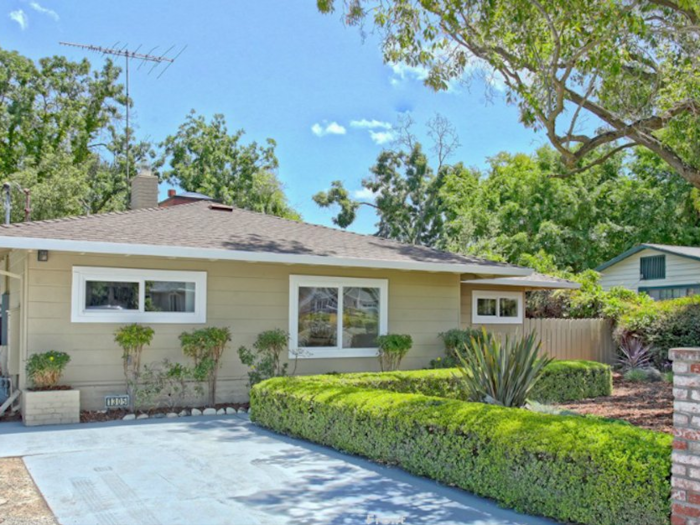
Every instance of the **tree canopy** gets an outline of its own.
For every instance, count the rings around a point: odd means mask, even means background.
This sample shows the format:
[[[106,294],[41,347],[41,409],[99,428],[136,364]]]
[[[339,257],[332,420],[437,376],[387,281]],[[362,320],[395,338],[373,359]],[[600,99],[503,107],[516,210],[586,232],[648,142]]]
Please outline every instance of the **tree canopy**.
[[[504,85],[506,99],[519,106],[521,123],[530,128],[542,129],[563,161],[561,174],[577,173],[604,162],[620,150],[642,146],[650,150],[693,185],[700,188],[700,4],[695,0],[466,0],[317,0],[320,11],[328,13],[341,6],[347,23],[361,25],[370,20],[382,38],[384,57],[388,63],[402,63],[428,69],[426,83],[434,89],[446,89],[450,82],[481,71],[492,85]]]
[[[39,219],[123,209],[128,201],[128,186],[122,165],[111,163],[104,159],[119,149],[124,136],[117,128],[122,110],[127,102],[122,85],[118,82],[119,70],[108,59],[102,69],[94,70],[87,61],[73,62],[59,56],[44,58],[37,63],[17,53],[0,49],[0,179],[12,183],[14,188],[30,188],[33,196],[32,219]],[[13,220],[21,220],[24,206],[22,193],[14,190]],[[141,143],[133,147],[131,164],[146,157],[149,145]]]
[[[330,190],[316,194],[313,199],[322,207],[339,207],[334,223],[345,228],[352,224],[361,205],[372,208],[378,216],[376,235],[405,242],[478,255],[537,268],[543,272],[580,271],[593,268],[636,244],[648,242],[687,245],[700,244],[700,214],[698,210],[698,191],[653,153],[641,148],[628,155],[608,156],[585,172],[569,179],[555,176],[561,170],[560,157],[552,147],[543,147],[532,154],[501,153],[490,159],[486,169],[469,168],[458,162],[450,164],[433,155],[434,169],[430,165],[430,159],[418,142],[401,140],[391,149],[382,151],[362,184],[375,197],[368,201],[352,199],[340,181],[335,181]]]
[[[199,192],[230,205],[292,219],[299,220],[301,216],[289,206],[281,184],[276,175],[278,160],[275,154],[276,143],[270,138],[263,147],[255,142],[242,144],[244,130],[239,130],[229,134],[224,115],[214,115],[210,122],[192,111],[174,135],[168,136],[160,145],[162,153],[157,165],[162,166],[161,173],[163,179],[177,184],[186,191]]]

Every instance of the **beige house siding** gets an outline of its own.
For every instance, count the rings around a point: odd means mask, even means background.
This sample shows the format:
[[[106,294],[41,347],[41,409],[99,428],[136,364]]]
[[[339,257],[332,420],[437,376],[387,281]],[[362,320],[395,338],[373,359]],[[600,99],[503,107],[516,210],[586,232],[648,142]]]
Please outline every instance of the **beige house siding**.
[[[601,272],[601,285],[606,291],[615,286],[621,286],[636,291],[641,287],[649,287],[683,285],[700,284],[700,261],[647,248],[609,267]],[[640,257],[666,255],[666,279],[640,281]]]
[[[103,407],[103,395],[124,392],[121,354],[112,337],[119,323],[71,323],[72,266],[90,266],[176,270],[207,271],[207,325],[228,326],[232,330],[233,339],[223,361],[219,391],[222,400],[241,400],[247,398],[246,369],[239,361],[236,350],[242,345],[252,345],[258,333],[274,328],[289,329],[289,276],[293,274],[388,279],[388,312],[390,332],[412,334],[414,346],[401,366],[407,369],[423,368],[432,359],[444,353],[437,333],[459,326],[460,319],[460,298],[459,275],[453,274],[220,261],[216,262],[132,256],[85,255],[51,252],[48,262],[38,262],[35,257],[29,257],[28,302],[28,353],[54,349],[69,352],[72,360],[64,375],[64,381],[76,388],[81,388],[82,408],[98,409]],[[153,344],[144,351],[144,363],[164,360],[187,362],[181,354],[178,334],[203,325],[153,324],[155,332]],[[379,370],[375,358],[345,358],[341,359],[299,359],[297,373],[304,374]]]
[[[524,288],[506,286],[467,284],[461,284],[461,327],[465,328],[472,326],[479,329],[484,328],[490,332],[513,335],[517,332],[522,332],[523,323],[515,324],[473,324],[472,319],[472,291],[495,291],[520,292],[523,296],[522,303],[524,309]]]

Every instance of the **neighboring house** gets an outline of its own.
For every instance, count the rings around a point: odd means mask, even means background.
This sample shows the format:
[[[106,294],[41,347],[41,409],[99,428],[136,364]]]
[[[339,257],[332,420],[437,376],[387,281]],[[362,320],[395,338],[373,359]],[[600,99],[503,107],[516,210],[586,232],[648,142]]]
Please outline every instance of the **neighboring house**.
[[[700,248],[652,244],[640,244],[596,268],[601,275],[601,284],[605,290],[618,286],[640,292],[645,292],[656,300],[662,300],[688,296],[700,293]]]
[[[235,352],[242,345],[251,345],[261,331],[279,328],[289,331],[291,351],[301,350],[297,374],[378,370],[376,335],[390,332],[411,334],[414,344],[402,366],[419,369],[444,352],[438,333],[460,326],[474,326],[523,328],[525,290],[552,287],[572,287],[572,283],[532,275],[530,269],[274,217],[190,197],[190,204],[157,207],[157,179],[145,173],[135,177],[132,189],[132,211],[0,226],[0,257],[4,311],[3,321],[8,372],[25,387],[24,365],[29,354],[50,350],[68,351],[72,358],[63,380],[80,390],[83,409],[104,408],[104,395],[124,392],[121,352],[113,340],[116,328],[135,321],[155,328],[153,344],[144,351],[144,363],[167,359],[184,361],[178,337],[182,332],[208,325],[230,327],[233,337],[223,361],[218,391],[223,401],[240,400],[247,396],[247,371]]]

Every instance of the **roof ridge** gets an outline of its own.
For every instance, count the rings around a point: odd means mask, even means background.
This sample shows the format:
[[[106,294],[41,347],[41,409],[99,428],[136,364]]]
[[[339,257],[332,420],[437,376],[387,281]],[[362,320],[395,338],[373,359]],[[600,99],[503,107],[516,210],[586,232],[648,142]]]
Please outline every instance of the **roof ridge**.
[[[133,210],[117,210],[108,212],[82,215],[74,215],[63,217],[24,222],[19,222],[7,224],[0,224],[0,229],[5,229],[27,227],[35,225],[62,223],[72,221],[79,221],[123,215],[133,215],[146,212],[162,212],[172,210],[179,207],[186,207],[193,206],[206,201],[195,201],[197,202],[183,204],[176,206],[167,206],[163,207],[159,206],[145,208],[141,208]]]
[[[465,257],[466,255],[423,245],[414,245],[391,239],[378,236],[374,234],[364,234],[347,230],[343,228],[335,228],[319,224],[312,223],[301,220],[299,221],[262,212],[247,209],[234,205],[229,205],[235,210],[252,214],[261,215],[294,224],[301,224],[330,231],[337,233],[339,232],[354,235],[365,239],[370,238],[385,243],[400,246],[406,246],[424,249],[448,255]],[[501,264],[502,265],[517,268],[525,268],[522,266],[500,261],[494,261],[483,257],[470,255],[469,257],[483,261]]]

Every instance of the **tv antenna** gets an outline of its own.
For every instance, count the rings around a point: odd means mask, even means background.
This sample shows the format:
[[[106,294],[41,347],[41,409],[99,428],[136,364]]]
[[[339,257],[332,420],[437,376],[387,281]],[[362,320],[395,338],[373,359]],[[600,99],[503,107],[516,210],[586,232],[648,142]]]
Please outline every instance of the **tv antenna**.
[[[159,46],[154,47],[147,53],[139,53],[141,46],[140,44],[134,51],[127,49],[128,43],[119,48],[120,42],[115,43],[111,48],[87,44],[82,44],[66,42],[59,42],[60,45],[75,47],[102,54],[123,57],[125,58],[126,92],[127,101],[126,108],[126,127],[125,131],[126,145],[126,172],[127,180],[130,180],[129,173],[130,131],[129,125],[130,121],[130,114],[129,107],[130,103],[129,74],[129,64],[132,59],[142,61],[138,68],[139,69],[147,62],[153,63],[148,73],[150,75],[160,64],[167,63],[165,67],[158,75],[156,79],[160,78],[175,61],[185,50],[187,46],[184,46],[174,57],[170,58],[166,55],[176,47],[174,45],[169,48],[161,55],[154,55],[153,53]]]

